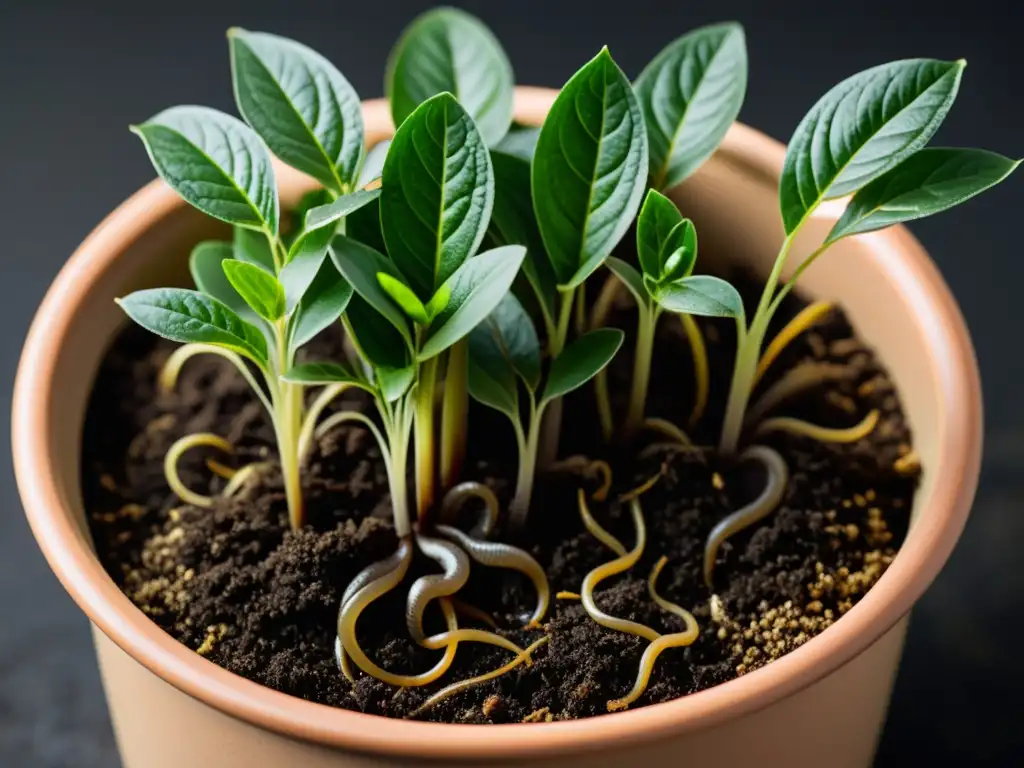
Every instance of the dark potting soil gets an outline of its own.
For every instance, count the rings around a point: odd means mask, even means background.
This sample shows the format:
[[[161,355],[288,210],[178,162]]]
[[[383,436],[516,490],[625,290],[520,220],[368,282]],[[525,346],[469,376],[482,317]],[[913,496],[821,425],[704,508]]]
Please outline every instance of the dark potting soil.
[[[218,498],[210,509],[184,505],[167,487],[161,463],[170,444],[187,433],[213,432],[237,446],[231,457],[196,448],[182,458],[180,475],[191,489],[216,496],[226,482],[208,469],[206,458],[239,466],[273,457],[273,431],[241,376],[217,357],[198,357],[185,366],[174,393],[158,392],[156,374],[174,347],[131,325],[118,336],[99,374],[90,403],[83,443],[83,492],[99,556],[110,574],[140,609],[180,642],[224,668],[275,689],[321,703],[394,717],[409,717],[428,696],[450,683],[503,666],[512,655],[493,646],[462,642],[451,668],[436,684],[398,689],[357,671],[354,685],[339,673],[333,653],[338,602],[356,572],[395,551],[386,478],[377,447],[364,429],[345,425],[322,437],[302,473],[309,524],[290,531],[280,476],[273,464],[230,499]],[[722,546],[715,571],[716,590],[725,612],[712,617],[701,568],[704,539],[717,521],[758,494],[764,479],[751,465],[724,463],[710,449],[696,454],[648,441],[625,456],[603,449],[590,386],[568,397],[560,455],[608,459],[615,472],[607,503],[590,502],[594,516],[629,548],[636,541],[628,507],[618,496],[656,474],[661,476],[641,498],[648,544],[633,570],[602,583],[596,597],[602,610],[667,632],[681,632],[683,621],[657,607],[647,593],[647,576],[660,556],[669,559],[657,585],[662,596],[692,611],[702,631],[691,647],[666,649],[658,659],[649,686],[633,708],[673,699],[751,672],[829,628],[872,586],[890,563],[905,534],[919,469],[894,386],[870,351],[855,338],[841,311],[837,309],[787,348],[758,387],[759,394],[793,366],[813,360],[843,366],[846,376],[806,391],[771,411],[835,427],[855,425],[873,408],[882,415],[871,435],[853,444],[827,444],[778,432],[758,439],[786,456],[792,475],[780,509]],[[596,625],[574,598],[555,599],[540,630],[518,629],[536,600],[528,581],[510,572],[476,566],[460,598],[493,616],[502,633],[523,648],[546,634],[550,641],[534,653],[534,663],[448,698],[415,717],[461,723],[539,721],[596,716],[631,689],[647,641]],[[543,564],[554,592],[578,592],[587,572],[615,557],[583,529],[576,505],[576,488],[597,489],[597,479],[565,473],[539,478],[528,529],[520,542]],[[404,629],[404,589],[427,568],[419,561],[401,587],[370,606],[359,622],[360,644],[378,664],[395,673],[420,673],[435,665],[440,654],[417,647]],[[693,405],[694,386],[688,346],[676,317],[664,316],[660,324],[647,413],[686,426]],[[487,481],[507,503],[515,473],[514,439],[506,418],[473,403],[466,478]],[[710,359],[711,395],[706,412],[691,433],[699,446],[715,444],[733,363],[734,337],[728,321],[701,320]],[[608,371],[617,415],[623,412],[631,374],[630,336]],[[307,359],[337,358],[341,348],[340,329],[330,329],[306,349]],[[631,331],[636,311],[624,298],[610,322]],[[775,320],[780,328],[804,303],[792,297]],[[444,629],[437,606],[428,609],[428,633]],[[758,284],[733,275],[748,299],[756,299]],[[369,409],[369,402],[354,394],[335,407]],[[460,626],[485,626],[469,616],[460,616]]]

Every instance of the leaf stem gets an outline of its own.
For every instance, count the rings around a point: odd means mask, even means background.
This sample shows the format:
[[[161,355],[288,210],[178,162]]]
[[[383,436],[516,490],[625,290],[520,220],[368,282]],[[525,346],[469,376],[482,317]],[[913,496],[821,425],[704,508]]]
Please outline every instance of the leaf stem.
[[[542,419],[545,409],[543,404],[538,408],[535,397],[532,392],[528,392],[529,402],[529,410],[527,431],[525,435],[518,419],[513,419],[513,425],[516,435],[519,452],[519,463],[515,493],[509,508],[509,524],[512,530],[519,531],[523,529],[529,512],[536,473],[538,447],[541,430]]]
[[[278,378],[291,367],[291,355],[286,342],[286,322],[281,318],[274,327],[278,357],[276,366],[277,384],[272,390],[274,411],[273,418],[280,462],[291,526],[297,531],[304,523],[304,513],[300,469],[300,449],[304,404],[302,386],[284,381]]]
[[[568,333],[574,305],[576,290],[577,289],[573,288],[566,291],[561,292],[561,303],[558,322],[555,336],[549,340],[549,349],[550,355],[553,359],[558,356],[564,348],[568,338]]]
[[[407,487],[408,453],[412,423],[412,402],[413,393],[409,393],[401,399],[394,410],[393,419],[383,404],[383,400],[378,400],[378,405],[385,422],[390,450],[388,465],[387,469],[391,493],[396,536],[403,538],[411,532],[411,517],[409,507],[409,496]]]
[[[453,487],[460,477],[466,454],[468,411],[468,342],[463,338],[449,349],[445,377],[442,410],[440,486],[445,490]]]
[[[434,434],[434,409],[438,359],[434,357],[423,362],[420,366],[415,392],[415,444],[417,516],[421,522],[425,521],[434,503],[436,495]]]
[[[551,400],[543,415],[543,422],[541,426],[539,463],[543,467],[550,466],[556,459],[560,436],[563,410],[562,397]],[[568,333],[573,312],[576,288],[561,292],[561,304],[556,336],[549,340],[550,357],[554,359],[563,351],[568,338]]]
[[[650,377],[656,327],[660,313],[659,309],[638,304],[638,325],[630,400],[624,435],[626,440],[632,440],[643,422]]]

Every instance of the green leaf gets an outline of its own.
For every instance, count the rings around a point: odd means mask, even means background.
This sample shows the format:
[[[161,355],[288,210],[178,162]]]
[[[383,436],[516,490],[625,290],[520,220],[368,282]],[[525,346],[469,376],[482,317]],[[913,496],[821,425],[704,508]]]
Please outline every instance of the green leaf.
[[[380,204],[383,233],[389,256],[420,299],[425,302],[477,249],[484,235],[491,214],[494,192],[494,181],[489,153],[472,120],[451,94],[443,93],[424,102],[402,124],[394,138],[383,168],[383,192]]]
[[[272,274],[276,274],[274,259],[268,239],[264,233],[236,226],[233,231],[233,240],[235,259],[259,266]]]
[[[640,306],[648,306],[652,300],[646,287],[643,277],[639,271],[630,264],[616,257],[608,257],[605,262],[605,266],[614,273],[632,294]]]
[[[540,128],[535,126],[528,126],[513,124],[503,139],[494,145],[493,149],[504,154],[513,156],[530,163],[534,155],[537,142],[540,132]]]
[[[1021,163],[992,152],[978,149],[925,148],[864,187],[856,193],[828,237],[830,243],[846,236],[868,232],[942,212],[959,204],[1004,180]]]
[[[310,210],[305,219],[304,229],[308,233],[336,224],[342,219],[379,198],[381,194],[381,188],[370,190],[361,189],[339,197],[331,203]]]
[[[446,308],[431,324],[430,332],[418,355],[420,361],[430,359],[461,339],[489,315],[508,292],[525,256],[525,248],[518,246],[504,246],[486,252],[466,261],[447,283],[450,289],[450,299]]]
[[[415,380],[416,366],[409,366],[396,368],[384,366],[376,368],[376,374],[382,397],[387,402],[393,402],[403,396],[409,389]]]
[[[402,280],[384,272],[379,272],[376,277],[381,287],[390,297],[405,313],[411,319],[419,325],[428,325],[429,319],[426,308],[413,292]]]
[[[518,375],[531,391],[536,391],[540,384],[541,372],[541,352],[539,339],[532,321],[524,308],[512,293],[507,293],[497,306],[468,336],[470,355],[485,360],[496,354],[505,359],[512,372]],[[494,364],[487,364],[486,368],[495,368]]]
[[[558,95],[542,127],[532,165],[533,202],[542,239],[560,285],[569,289],[579,284],[600,265],[625,234],[640,205],[645,186],[648,161],[647,141],[641,110],[628,80],[605,48],[569,80]]]
[[[287,260],[279,275],[279,280],[284,289],[286,300],[286,310],[290,311],[298,304],[326,260],[327,250],[333,238],[333,227],[325,227],[300,235],[289,251]]]
[[[286,303],[284,289],[277,279],[259,267],[245,262],[231,259],[222,262],[222,267],[227,279],[247,304],[262,318],[272,323],[284,316]]]
[[[345,316],[354,342],[363,357],[376,369],[386,368],[395,369],[405,368],[410,362],[409,348],[408,343],[397,328],[360,295],[356,293],[352,297],[346,309]]]
[[[391,145],[391,139],[384,139],[373,146],[367,153],[360,171],[357,186],[364,187],[375,179],[381,178],[385,160]]]
[[[241,317],[251,322],[258,317],[242,298],[227,279],[222,266],[222,262],[233,259],[235,251],[231,243],[216,241],[205,241],[196,245],[191,252],[189,263],[190,271],[197,288],[202,292],[220,301]]]
[[[346,236],[336,236],[329,250],[332,259],[339,272],[352,286],[355,292],[363,298],[399,332],[407,345],[411,345],[412,338],[408,320],[403,312],[382,287],[378,279],[378,273],[384,273],[400,280],[402,276],[396,270],[393,264],[380,253]],[[394,367],[401,367],[405,364],[401,363]]]
[[[302,44],[278,36],[235,28],[228,31],[235,97],[240,113],[280,159],[339,193],[346,192],[355,179],[363,151],[363,120],[359,97],[343,75],[324,57]]]
[[[385,91],[390,102],[394,124],[399,127],[422,102],[440,93],[449,92],[457,98],[476,123],[487,145],[493,145],[505,135],[511,123],[513,108],[513,74],[511,64],[496,37],[479,19],[463,11],[452,8],[440,8],[423,13],[405,29],[389,57],[385,82]]]
[[[536,295],[543,311],[551,324],[556,315],[558,295],[555,274],[546,254],[534,212],[530,182],[530,165],[527,160],[497,151],[492,151],[491,156],[495,182],[494,202],[489,228],[492,239],[500,245],[521,245],[526,247],[527,254],[523,264],[523,272]]]
[[[667,278],[671,272],[674,279],[690,274],[697,258],[697,240],[695,228],[690,220],[684,218],[671,200],[652,188],[647,195],[637,220],[637,245],[638,259],[645,275],[657,282]],[[669,269],[670,258],[673,262]]]
[[[134,322],[161,337],[180,343],[205,343],[227,348],[247,357],[265,369],[267,365],[267,347],[265,339],[257,328],[246,322],[222,303],[197,291],[173,288],[158,288],[138,291],[116,301]]]
[[[504,413],[514,420],[519,420],[519,410],[518,393],[515,374],[507,360],[500,355],[484,356],[472,347],[475,331],[470,336],[470,356],[467,375],[467,386],[470,396],[484,405]]]
[[[701,316],[720,317],[731,317],[742,321],[744,317],[744,310],[741,297],[734,287],[726,281],[709,275],[695,275],[670,283],[664,283],[657,286],[654,298],[664,309],[674,312]]]
[[[236,225],[277,234],[279,223],[279,208],[275,178],[269,152],[255,132],[238,119],[209,108],[193,106],[179,106],[163,111],[145,123],[131,128],[142,139],[157,172],[183,199],[210,216]]]
[[[425,306],[426,314],[429,320],[431,321],[445,310],[449,304],[451,299],[451,286],[447,283],[442,285]]]
[[[358,385],[365,385],[364,381],[354,372],[346,366],[332,362],[312,362],[294,366],[281,376],[284,381],[305,385],[318,385],[336,383],[352,383]]]
[[[347,307],[353,295],[353,288],[339,273],[331,260],[324,258],[319,270],[302,297],[290,319],[290,348],[296,349],[306,344],[327,327],[338,320]]]
[[[857,190],[897,165],[924,146],[942,123],[957,94],[965,61],[950,62],[925,59],[910,59],[876,66],[844,80],[823,96],[799,124],[788,146],[780,184],[780,203],[786,234],[792,234],[808,215],[822,200],[842,197]]]
[[[571,343],[552,361],[547,382],[542,401],[546,402],[561,397],[578,388],[591,379],[609,363],[618,351],[624,339],[624,333],[617,329],[603,328],[588,332]]]
[[[638,77],[635,85],[637,96],[642,108],[649,141],[651,185],[657,190],[676,186],[698,169],[714,152],[739,114],[746,93],[748,64],[744,32],[740,24],[731,22],[699,28],[675,40],[657,55]]]

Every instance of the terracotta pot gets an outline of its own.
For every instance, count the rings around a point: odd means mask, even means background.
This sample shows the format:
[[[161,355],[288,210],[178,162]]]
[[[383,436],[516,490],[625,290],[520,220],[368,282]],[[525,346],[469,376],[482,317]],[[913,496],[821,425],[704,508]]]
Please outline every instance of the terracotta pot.
[[[31,526],[53,570],[91,621],[105,688],[124,764],[129,768],[220,768],[298,765],[310,768],[444,764],[629,766],[647,764],[867,766],[885,715],[910,609],[944,564],[964,526],[978,477],[982,422],[978,373],[968,333],[953,298],[921,246],[901,227],[844,241],[807,273],[802,287],[810,295],[835,299],[846,309],[861,336],[877,349],[898,385],[924,469],[908,537],[891,567],[869,594],[832,627],[791,654],[744,677],[674,701],[574,722],[478,726],[402,722],[326,707],[278,693],[225,671],[172,639],[133,606],[100,566],[90,541],[79,486],[80,436],[90,383],[124,316],[112,300],[134,289],[186,282],[186,255],[194,242],[222,228],[188,206],[163,184],[156,181],[129,199],[93,232],[60,272],[37,314],[23,351],[13,402],[13,444],[18,484]],[[785,148],[747,127],[736,124],[713,159],[675,194],[698,225],[704,254],[727,254],[766,273],[783,236],[775,193]],[[549,90],[519,88],[515,113],[521,122],[540,124],[556,93]],[[371,100],[364,106],[370,143],[393,131],[385,103]],[[293,171],[278,169],[284,202],[293,204],[310,182]],[[838,205],[822,210],[806,241],[821,237]]]

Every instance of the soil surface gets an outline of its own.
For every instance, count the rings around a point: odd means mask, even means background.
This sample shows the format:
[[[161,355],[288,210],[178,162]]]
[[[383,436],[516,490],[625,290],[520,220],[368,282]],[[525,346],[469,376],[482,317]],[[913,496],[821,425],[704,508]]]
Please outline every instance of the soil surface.
[[[548,636],[527,665],[417,712],[426,698],[448,684],[503,666],[513,654],[489,645],[461,643],[451,668],[436,684],[398,689],[357,671],[354,685],[341,676],[333,653],[338,602],[347,584],[363,567],[395,551],[386,478],[379,451],[364,428],[344,425],[322,437],[303,471],[308,525],[290,531],[269,421],[235,369],[214,356],[187,362],[174,392],[161,393],[155,385],[159,369],[174,347],[131,325],[117,338],[99,375],[88,412],[83,449],[84,497],[99,555],[112,577],[144,612],[180,642],[224,668],[275,689],[313,701],[381,715],[464,723],[546,721],[599,715],[632,688],[647,640],[596,625],[572,596],[555,599],[541,629],[523,630],[521,618],[536,605],[531,585],[517,574],[473,565],[470,582],[458,597],[492,616],[502,634],[522,647]],[[722,462],[712,450],[684,452],[650,434],[627,456],[603,449],[590,386],[568,397],[560,456],[606,457],[613,469],[613,487],[606,502],[591,501],[590,511],[628,549],[636,541],[628,505],[619,496],[657,474],[659,479],[640,497],[647,528],[647,546],[634,569],[601,583],[595,598],[603,611],[670,633],[682,631],[683,622],[651,601],[646,582],[656,560],[668,558],[657,584],[659,594],[693,612],[702,632],[690,647],[664,650],[636,707],[679,697],[751,672],[829,628],[876,582],[904,538],[919,471],[896,391],[872,353],[855,338],[838,308],[784,350],[757,388],[754,402],[786,371],[809,361],[840,366],[844,376],[806,391],[770,411],[834,427],[855,425],[873,408],[882,414],[871,435],[853,444],[827,444],[778,432],[757,438],[786,457],[792,476],[778,511],[722,545],[715,570],[715,587],[723,609],[712,616],[702,573],[703,541],[716,522],[759,494],[764,478],[757,466]],[[597,478],[564,472],[539,479],[528,529],[520,542],[543,564],[554,592],[578,592],[587,572],[615,556],[583,529],[576,502],[577,489],[597,490]],[[435,665],[441,654],[415,646],[404,627],[404,600],[409,583],[429,568],[418,560],[402,586],[372,605],[359,621],[359,643],[378,664],[395,673],[420,673]],[[677,318],[666,314],[659,325],[648,413],[686,426],[693,406],[694,383],[688,346]],[[488,482],[507,503],[515,473],[514,441],[506,417],[472,404],[468,478]],[[691,434],[699,446],[715,444],[733,365],[734,339],[729,321],[701,320],[710,359],[711,395],[706,412]],[[162,466],[165,451],[181,435],[214,432],[237,446],[230,457],[195,448],[181,459],[181,476],[190,489],[216,497],[212,509],[184,505],[167,487]],[[227,482],[209,469],[207,458],[235,467],[269,459],[272,463],[229,499],[217,496]],[[629,336],[608,374],[617,414],[622,414],[632,372]],[[341,355],[341,328],[327,330],[304,351],[308,360]],[[624,297],[610,323],[631,331],[636,312]],[[775,319],[776,330],[804,304],[793,296]],[[750,305],[756,303],[758,286],[734,274]],[[444,629],[436,604],[428,608],[428,633]],[[353,394],[336,407],[369,409],[370,403]],[[460,614],[460,626],[486,626],[468,614]]]

